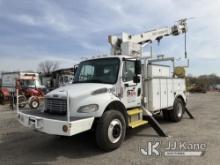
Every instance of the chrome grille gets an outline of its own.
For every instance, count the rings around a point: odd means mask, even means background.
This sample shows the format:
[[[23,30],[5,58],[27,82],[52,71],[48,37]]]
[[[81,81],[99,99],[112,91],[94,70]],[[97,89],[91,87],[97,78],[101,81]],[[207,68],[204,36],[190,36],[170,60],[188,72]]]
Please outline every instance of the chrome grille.
[[[65,99],[61,99],[47,98],[46,101],[46,112],[50,113],[59,114],[66,114],[67,108],[67,100]]]

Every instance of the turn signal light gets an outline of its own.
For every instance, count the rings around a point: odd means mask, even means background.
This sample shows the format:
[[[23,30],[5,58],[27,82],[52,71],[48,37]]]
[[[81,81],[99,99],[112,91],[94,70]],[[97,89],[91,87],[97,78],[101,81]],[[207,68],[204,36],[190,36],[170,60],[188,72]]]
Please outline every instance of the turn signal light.
[[[63,125],[63,131],[66,132],[68,131],[68,126],[67,125]]]

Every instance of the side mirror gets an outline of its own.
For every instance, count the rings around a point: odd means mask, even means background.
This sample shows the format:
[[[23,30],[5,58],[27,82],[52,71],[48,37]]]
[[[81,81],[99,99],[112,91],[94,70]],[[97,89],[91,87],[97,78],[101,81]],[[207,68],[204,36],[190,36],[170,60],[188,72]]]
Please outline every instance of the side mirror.
[[[78,65],[74,65],[73,72],[75,77],[76,72],[78,68]]]
[[[140,60],[136,60],[135,63],[135,75],[141,74],[141,61]]]
[[[140,77],[137,75],[136,74],[133,78],[133,82],[137,84],[138,83],[140,83]]]

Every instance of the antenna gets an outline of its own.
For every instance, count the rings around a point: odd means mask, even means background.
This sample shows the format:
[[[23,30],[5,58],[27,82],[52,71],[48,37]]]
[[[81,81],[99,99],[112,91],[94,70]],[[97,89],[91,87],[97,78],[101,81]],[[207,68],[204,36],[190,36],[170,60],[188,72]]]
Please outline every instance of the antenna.
[[[150,46],[150,56],[152,59],[153,55],[153,52],[152,43]]]
[[[184,34],[184,51],[185,59],[187,59],[187,29]],[[195,19],[195,17],[191,17],[187,18],[181,19],[175,22],[179,22],[181,24],[185,25],[186,23],[186,21],[193,19]]]
[[[187,59],[187,34],[186,36],[187,32],[185,32],[184,37],[184,51],[185,59]]]

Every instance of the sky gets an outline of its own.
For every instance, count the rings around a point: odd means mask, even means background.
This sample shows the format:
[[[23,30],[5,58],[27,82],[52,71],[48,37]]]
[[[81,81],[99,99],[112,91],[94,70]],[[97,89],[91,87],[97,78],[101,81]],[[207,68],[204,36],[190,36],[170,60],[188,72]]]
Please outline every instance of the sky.
[[[187,47],[188,53],[190,60],[190,67],[187,72],[193,75],[209,74],[214,73],[220,76],[220,12],[219,8],[220,4],[220,0],[202,0],[198,1],[192,0],[125,0],[43,0],[0,0],[0,71],[31,70],[37,70],[39,63],[46,60],[54,60],[59,62],[61,68],[69,67],[88,57],[105,54],[110,54],[110,46],[108,42],[108,35],[113,34],[119,34],[122,32],[127,32],[131,34],[137,34],[157,27],[172,26],[175,22],[181,18],[194,18],[188,20]],[[174,56],[178,59],[184,56],[184,44],[183,36],[177,37],[168,37],[161,40],[160,44],[153,44],[153,54],[164,54],[168,56]],[[146,48],[146,52],[150,50]]]

